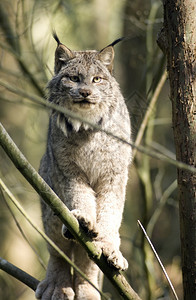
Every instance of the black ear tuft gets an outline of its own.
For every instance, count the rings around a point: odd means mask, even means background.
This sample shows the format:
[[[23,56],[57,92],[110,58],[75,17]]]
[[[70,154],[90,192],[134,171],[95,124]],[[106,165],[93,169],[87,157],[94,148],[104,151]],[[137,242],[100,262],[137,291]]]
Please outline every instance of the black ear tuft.
[[[126,37],[122,37],[117,39],[107,46],[107,47],[112,46],[112,47],[118,43],[126,39]]]
[[[55,30],[53,30],[53,34],[52,32],[53,37],[56,41],[59,46],[61,43],[57,35]]]
[[[53,31],[53,36],[57,43],[57,47],[55,53],[55,65],[54,69],[56,74],[60,71],[61,67],[67,63],[67,62],[75,57],[75,55],[70,49],[60,42],[60,41],[55,31]]]
[[[124,37],[117,39],[110,44],[104,48],[99,52],[99,58],[102,63],[107,67],[111,74],[112,72],[113,67],[114,51],[113,46],[120,42],[121,41],[125,39],[125,37]]]

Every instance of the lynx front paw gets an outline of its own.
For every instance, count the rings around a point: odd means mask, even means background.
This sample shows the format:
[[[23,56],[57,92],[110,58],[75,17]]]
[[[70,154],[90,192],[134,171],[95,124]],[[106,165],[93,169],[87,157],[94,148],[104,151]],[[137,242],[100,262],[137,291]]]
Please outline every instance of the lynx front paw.
[[[120,270],[124,271],[125,270],[128,268],[128,263],[126,259],[125,259],[120,251],[116,249],[111,250],[109,246],[109,248],[105,247],[107,248],[104,247],[102,251],[103,251],[104,256],[106,256],[108,263],[117,269]]]
[[[46,279],[39,283],[39,284],[36,290],[35,295],[37,299],[46,300],[74,300],[74,296],[75,294],[72,288],[70,287],[65,287],[63,283],[57,283],[54,278],[54,280],[50,280]]]
[[[106,242],[101,244],[101,247],[103,255],[105,256],[109,264],[115,268],[123,271],[127,269],[128,267],[128,263],[126,259],[123,256],[120,250],[118,250],[112,243],[108,243]]]
[[[86,213],[82,213],[80,210],[76,209],[72,210],[71,213],[75,216],[79,223],[87,234],[92,238],[96,237],[98,234],[97,230],[96,229],[96,223],[93,217],[92,217]],[[73,238],[73,237],[64,224],[62,227],[62,233],[64,237],[69,238]]]

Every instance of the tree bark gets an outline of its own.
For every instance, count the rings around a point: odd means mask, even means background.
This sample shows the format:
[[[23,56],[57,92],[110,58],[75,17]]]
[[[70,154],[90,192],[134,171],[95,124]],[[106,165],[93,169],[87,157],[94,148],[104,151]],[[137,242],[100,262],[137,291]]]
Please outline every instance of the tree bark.
[[[196,128],[195,112],[196,110],[196,0],[164,0],[164,25],[165,41],[169,79],[170,81],[170,94],[172,105],[172,109],[173,127],[177,160],[181,161],[191,166],[195,166]],[[196,206],[196,174],[178,168],[178,187],[179,207],[180,219],[181,241],[181,251],[184,295],[184,299],[189,300],[196,299],[196,287],[195,285],[196,277],[196,216],[195,212]]]

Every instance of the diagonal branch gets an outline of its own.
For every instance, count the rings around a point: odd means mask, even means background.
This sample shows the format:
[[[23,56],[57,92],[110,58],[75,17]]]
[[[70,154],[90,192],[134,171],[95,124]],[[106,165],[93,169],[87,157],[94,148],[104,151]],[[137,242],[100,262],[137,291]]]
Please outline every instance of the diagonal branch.
[[[122,273],[109,266],[105,258],[102,254],[101,249],[96,248],[92,241],[88,237],[79,226],[78,222],[73,216],[68,209],[64,204],[57,196],[54,192],[45,182],[39,174],[37,173],[17,147],[4,128],[0,122],[0,144],[6,153],[10,158],[17,168],[33,187],[38,193],[42,198],[51,208],[60,219],[67,227],[68,229],[84,248],[88,254],[95,262],[109,279],[113,285],[118,291],[121,296],[125,299],[134,300],[141,300],[137,294],[131,287],[126,280]]]
[[[12,209],[8,203],[6,197],[5,199],[4,194],[2,190],[0,188],[0,196],[2,196],[2,198],[13,219],[16,225],[22,236],[34,253],[39,261],[42,267],[46,270],[46,267],[43,261],[35,247],[33,245],[27,237],[25,233],[19,223],[16,217],[15,216],[14,211],[13,213]],[[2,185],[3,183],[0,177],[0,184],[1,188],[3,188]],[[8,193],[8,189],[7,187],[7,191]],[[5,185],[4,186],[5,188]]]
[[[135,141],[135,146],[139,146],[141,142],[145,130],[148,122],[153,110],[156,103],[159,95],[164,84],[167,76],[167,72],[165,71],[164,71],[160,80],[157,86],[149,104],[143,120],[141,124],[140,128]],[[133,155],[132,153],[133,161],[135,157],[137,152],[137,148],[136,147],[133,150]]]
[[[60,248],[58,248],[56,244],[37,226],[27,214],[20,204],[17,200],[4,183],[0,177],[0,185],[3,191],[5,192],[12,202],[20,212],[30,224],[42,237],[50,246],[58,252],[60,256],[64,259],[73,267],[75,271],[93,286],[103,297],[103,299],[107,299],[107,298],[88,278],[69,258]]]
[[[174,288],[172,283],[162,263],[153,245],[144,228],[140,221],[138,219],[138,224],[142,230],[152,250],[162,270],[168,282],[173,294],[175,299],[178,300],[179,300],[179,299]]]
[[[39,281],[27,273],[10,263],[6,260],[0,257],[0,269],[4,270],[7,273],[20,281],[29,287],[33,290],[35,291],[37,286],[39,282]]]

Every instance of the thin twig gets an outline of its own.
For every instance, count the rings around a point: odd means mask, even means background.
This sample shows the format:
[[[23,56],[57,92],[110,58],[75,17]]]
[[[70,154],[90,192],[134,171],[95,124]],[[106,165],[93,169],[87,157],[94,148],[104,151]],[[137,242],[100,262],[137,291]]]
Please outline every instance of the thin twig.
[[[5,204],[7,207],[12,217],[13,218],[16,225],[21,234],[24,239],[28,244],[36,256],[44,270],[46,270],[46,266],[43,261],[36,249],[33,245],[29,240],[26,235],[19,223],[12,210],[9,204],[4,196],[4,195],[1,189],[0,190],[0,194],[2,194],[2,198],[5,203]]]
[[[143,232],[153,252],[159,264],[160,265],[163,272],[168,282],[171,289],[176,300],[180,300],[179,299],[176,293],[172,283],[162,263],[153,245],[144,228],[140,221],[139,220],[137,221]]]
[[[90,122],[80,117],[76,114],[65,108],[50,102],[49,102],[38,96],[34,95],[31,94],[12,86],[8,83],[2,80],[0,80],[0,85],[5,87],[8,90],[16,94],[35,102],[39,103],[41,106],[46,108],[55,110],[64,114],[67,116],[72,118],[89,125],[90,126],[95,129],[105,133],[110,136],[126,144],[151,157],[164,161],[173,165],[178,168],[186,170],[191,172],[196,173],[196,168],[193,167],[184,163],[173,159],[161,153],[158,153],[149,148],[142,146],[138,146],[134,143],[133,142],[129,142],[120,137],[113,134],[113,133],[103,129],[98,125]]]
[[[15,35],[12,27],[9,21],[9,19],[6,11],[3,4],[2,5],[0,1],[0,26],[5,35],[5,39],[7,43],[11,48],[13,53],[16,53],[16,61],[21,69],[30,81],[32,85],[37,91],[40,96],[44,96],[43,90],[39,84],[39,83],[29,69],[29,67],[26,62],[22,59],[20,45],[18,37]]]
[[[167,77],[167,73],[168,72],[164,71],[160,80],[156,88],[154,93],[148,106],[148,108],[146,112],[142,122],[135,141],[135,146],[136,146],[133,150],[133,159],[135,158],[138,148],[137,148],[140,144],[146,127],[153,109],[155,104],[156,104],[158,97],[164,84]]]
[[[26,100],[28,99],[23,100],[25,99],[11,99],[7,97],[5,97],[1,95],[0,96],[0,101],[2,101],[6,102],[10,104],[20,105],[30,107],[36,109],[40,108],[38,109],[44,109],[44,107],[39,105],[38,103],[30,102]]]
[[[158,206],[151,217],[148,223],[147,228],[148,235],[151,236],[152,234],[153,229],[161,213],[163,208],[172,192],[177,188],[177,180],[174,180],[164,192],[159,202]]]
[[[164,146],[154,141],[151,141],[150,146],[152,149],[161,153],[163,153],[167,156],[173,159],[177,158],[176,157],[176,154]]]

